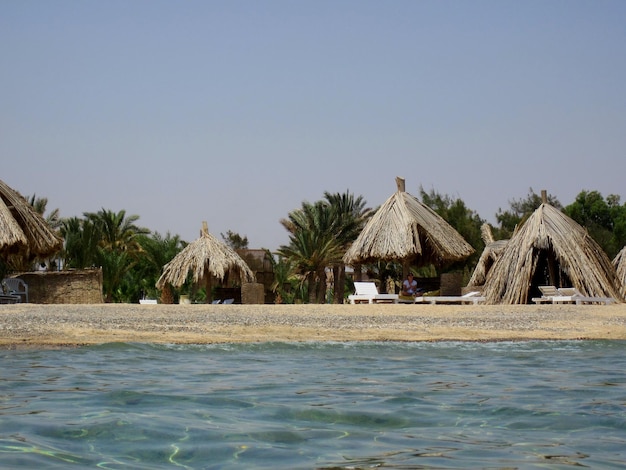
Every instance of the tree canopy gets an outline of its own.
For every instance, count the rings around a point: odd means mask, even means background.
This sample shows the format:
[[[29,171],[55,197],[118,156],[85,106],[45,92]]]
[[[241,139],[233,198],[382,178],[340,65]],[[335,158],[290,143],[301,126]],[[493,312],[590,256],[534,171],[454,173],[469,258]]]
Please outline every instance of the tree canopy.
[[[154,284],[164,267],[186,244],[178,235],[161,235],[138,225],[139,216],[103,209],[96,212],[85,212],[82,217],[61,218],[58,208],[46,214],[48,199],[32,195],[28,201],[64,239],[63,249],[54,259],[61,258],[63,268],[102,267],[106,301],[134,302],[144,295],[158,296]],[[341,302],[348,286],[344,287],[345,269],[342,263],[343,254],[358,235],[374,211],[366,206],[364,198],[347,191],[343,193],[324,192],[321,200],[312,203],[303,202],[300,207],[288,213],[279,223],[289,232],[289,243],[278,248],[274,269],[278,270],[276,281],[271,288],[286,302],[302,301],[315,302],[332,301],[327,292],[328,269],[333,269],[334,302]],[[564,207],[554,195],[547,195],[547,202],[580,224],[612,259],[626,244],[626,204],[622,204],[618,195],[610,194],[605,198],[599,191],[582,190],[572,203]],[[477,252],[466,260],[444,269],[471,272],[484,248],[480,230],[485,221],[460,198],[442,194],[433,189],[426,191],[420,185],[419,194],[422,201],[451,225]],[[543,203],[541,195],[530,188],[526,197],[509,200],[509,208],[500,208],[495,215],[497,223],[493,230],[495,240],[506,239]],[[399,276],[398,267],[387,264],[364,266],[368,274],[382,277]],[[229,230],[221,236],[232,249],[248,248],[248,237]],[[24,265],[4,266],[9,269],[29,270],[27,259]]]
[[[469,257],[461,263],[458,263],[450,268],[456,269],[460,266],[468,266],[470,271],[476,264],[484,247],[484,243],[481,236],[481,226],[485,221],[479,216],[477,212],[467,207],[465,203],[459,198],[454,198],[450,196],[441,194],[433,189],[427,193],[420,185],[420,196],[423,203],[427,205],[441,216],[445,220],[474,248],[475,252]]]
[[[247,249],[249,244],[247,236],[242,236],[238,233],[228,230],[225,235],[222,233],[220,234],[223,240],[226,244],[228,246],[234,250],[243,249]]]
[[[566,214],[585,228],[591,236],[604,250],[612,260],[626,244],[626,204],[620,204],[620,195],[609,195],[605,200],[599,191],[581,191],[572,204],[566,206],[564,210]]]

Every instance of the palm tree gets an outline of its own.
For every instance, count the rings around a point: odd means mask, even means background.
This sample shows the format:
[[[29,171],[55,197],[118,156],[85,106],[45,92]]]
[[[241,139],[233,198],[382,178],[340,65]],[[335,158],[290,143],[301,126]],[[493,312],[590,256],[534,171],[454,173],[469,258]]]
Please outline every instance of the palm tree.
[[[126,217],[126,211],[122,210],[117,213],[103,209],[96,213],[85,213],[84,215],[88,220],[92,221],[100,233],[101,237],[100,246],[107,249],[125,251],[136,252],[142,250],[136,238],[140,235],[149,234],[149,230],[135,225],[135,222],[139,219],[139,215],[133,215]]]
[[[298,281],[295,271],[294,263],[289,259],[279,255],[277,260],[270,251],[266,249],[267,257],[271,263],[274,279],[270,287],[271,291],[275,294],[275,303],[280,304],[285,303],[290,304],[294,302],[295,296],[293,288]]]
[[[34,210],[44,217],[49,226],[56,230],[61,228],[62,222],[60,216],[60,212],[58,208],[51,211],[49,214],[45,215],[47,209],[48,199],[46,198],[39,198],[34,195],[28,199],[29,204],[34,208]]]
[[[161,276],[164,266],[176,256],[186,245],[177,234],[173,236],[168,232],[164,237],[156,231],[151,236],[143,235],[138,236],[137,240],[142,250],[137,263],[132,271],[129,282],[135,289],[132,293],[131,300],[135,301],[144,296],[155,298],[158,292],[155,285],[157,280]]]
[[[142,250],[137,237],[150,233],[148,229],[139,227],[135,223],[140,217],[136,215],[127,217],[124,209],[117,213],[103,209],[96,213],[84,213],[86,220],[92,223],[99,236],[97,255],[98,261],[103,270],[103,289],[106,301],[121,300],[118,294],[123,279],[136,263]]]
[[[356,197],[351,193],[347,191],[344,194],[324,192],[324,196],[331,209],[336,219],[337,231],[335,235],[339,244],[343,250],[342,257],[346,250],[357,237],[364,226],[367,220],[374,213],[370,208],[366,208],[366,202],[362,196]],[[334,303],[343,303],[345,287],[345,265],[341,259],[333,266],[334,292]]]
[[[279,247],[278,254],[291,260],[295,265],[297,270],[307,282],[309,303],[322,303],[326,292],[326,267],[340,262],[342,254],[341,245],[336,236],[338,232],[337,219],[329,204],[320,201],[314,204],[303,202],[302,208],[289,213],[288,218],[281,220],[281,224],[290,232],[290,244]]]
[[[126,274],[129,273],[136,263],[136,260],[132,259],[128,252],[122,251],[109,250],[101,247],[97,248],[99,262],[102,268],[103,284],[103,289],[105,298],[105,302],[109,303],[114,301],[118,302],[127,300],[122,288],[123,280]]]
[[[65,241],[62,256],[64,260],[64,266],[68,268],[82,269],[98,265],[97,251],[97,247],[100,240],[100,236],[93,222],[89,220],[73,217],[64,219],[61,222],[60,232]]]

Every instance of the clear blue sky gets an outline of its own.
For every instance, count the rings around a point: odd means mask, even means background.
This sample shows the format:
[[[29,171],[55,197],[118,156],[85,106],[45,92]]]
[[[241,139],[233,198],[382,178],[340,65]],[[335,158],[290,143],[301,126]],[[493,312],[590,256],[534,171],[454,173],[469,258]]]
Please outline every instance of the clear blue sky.
[[[626,0],[366,1],[306,1],[0,0],[0,179],[23,194],[49,198],[49,208],[59,208],[64,218],[104,209],[140,215],[140,224],[156,232],[178,234],[187,241],[197,238],[203,219],[216,237],[229,230],[248,236],[251,247],[274,249],[288,240],[279,220],[306,201],[321,200],[325,191],[362,195],[371,207],[380,205],[396,190],[394,176],[404,176],[408,192],[418,196],[420,186],[462,199],[483,218],[493,222],[498,208],[508,209],[510,201],[544,189],[567,205],[584,189],[626,196]]]

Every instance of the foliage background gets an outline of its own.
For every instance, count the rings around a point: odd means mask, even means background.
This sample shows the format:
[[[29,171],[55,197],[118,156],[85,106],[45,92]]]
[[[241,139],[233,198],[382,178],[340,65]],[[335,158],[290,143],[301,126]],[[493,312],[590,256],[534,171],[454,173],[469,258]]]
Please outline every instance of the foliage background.
[[[101,266],[103,271],[103,292],[106,302],[136,302],[143,297],[158,298],[164,294],[154,288],[163,268],[187,243],[177,235],[155,233],[139,224],[139,216],[103,209],[77,217],[61,218],[59,208],[47,212],[47,199],[33,196],[26,199],[66,240],[62,252],[33,266],[20,259],[2,260],[0,267],[4,273],[34,269],[68,269]],[[354,288],[340,259],[376,209],[368,207],[364,197],[346,193],[324,193],[323,198],[312,203],[305,201],[279,221],[289,234],[289,242],[272,254],[267,250],[275,276],[272,288],[279,303],[307,302],[312,303],[341,302]],[[602,196],[601,192],[582,190],[571,204],[563,206],[557,198],[548,194],[548,202],[584,227],[612,259],[626,244],[626,207],[617,195]],[[420,187],[417,193],[420,200],[434,210],[456,229],[477,251],[466,260],[437,270],[432,266],[412,270],[419,277],[433,277],[449,271],[462,271],[467,282],[484,247],[480,228],[486,221],[459,198]],[[493,229],[495,239],[507,239],[542,202],[541,196],[531,188],[524,198],[509,200],[507,209],[499,209],[495,215],[497,224]],[[362,267],[368,276],[379,279],[384,284],[389,278],[399,284],[403,268],[396,263],[376,263]],[[248,237],[229,230],[221,235],[225,243],[236,249],[248,249]],[[207,295],[203,290],[189,284],[167,294],[172,301],[185,292],[200,301]],[[327,269],[333,272],[335,291],[327,292]]]

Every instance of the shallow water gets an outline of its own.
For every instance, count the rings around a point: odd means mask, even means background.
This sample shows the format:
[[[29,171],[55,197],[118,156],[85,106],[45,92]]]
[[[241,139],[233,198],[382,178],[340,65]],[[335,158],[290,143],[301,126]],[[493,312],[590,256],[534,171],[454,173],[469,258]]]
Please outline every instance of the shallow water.
[[[71,467],[130,468],[280,469],[407,468],[566,468],[578,465],[593,468],[624,468],[626,460],[626,341],[586,341],[578,342],[466,343],[278,343],[196,346],[117,344],[66,350],[0,351],[0,467],[5,468],[67,468]]]

